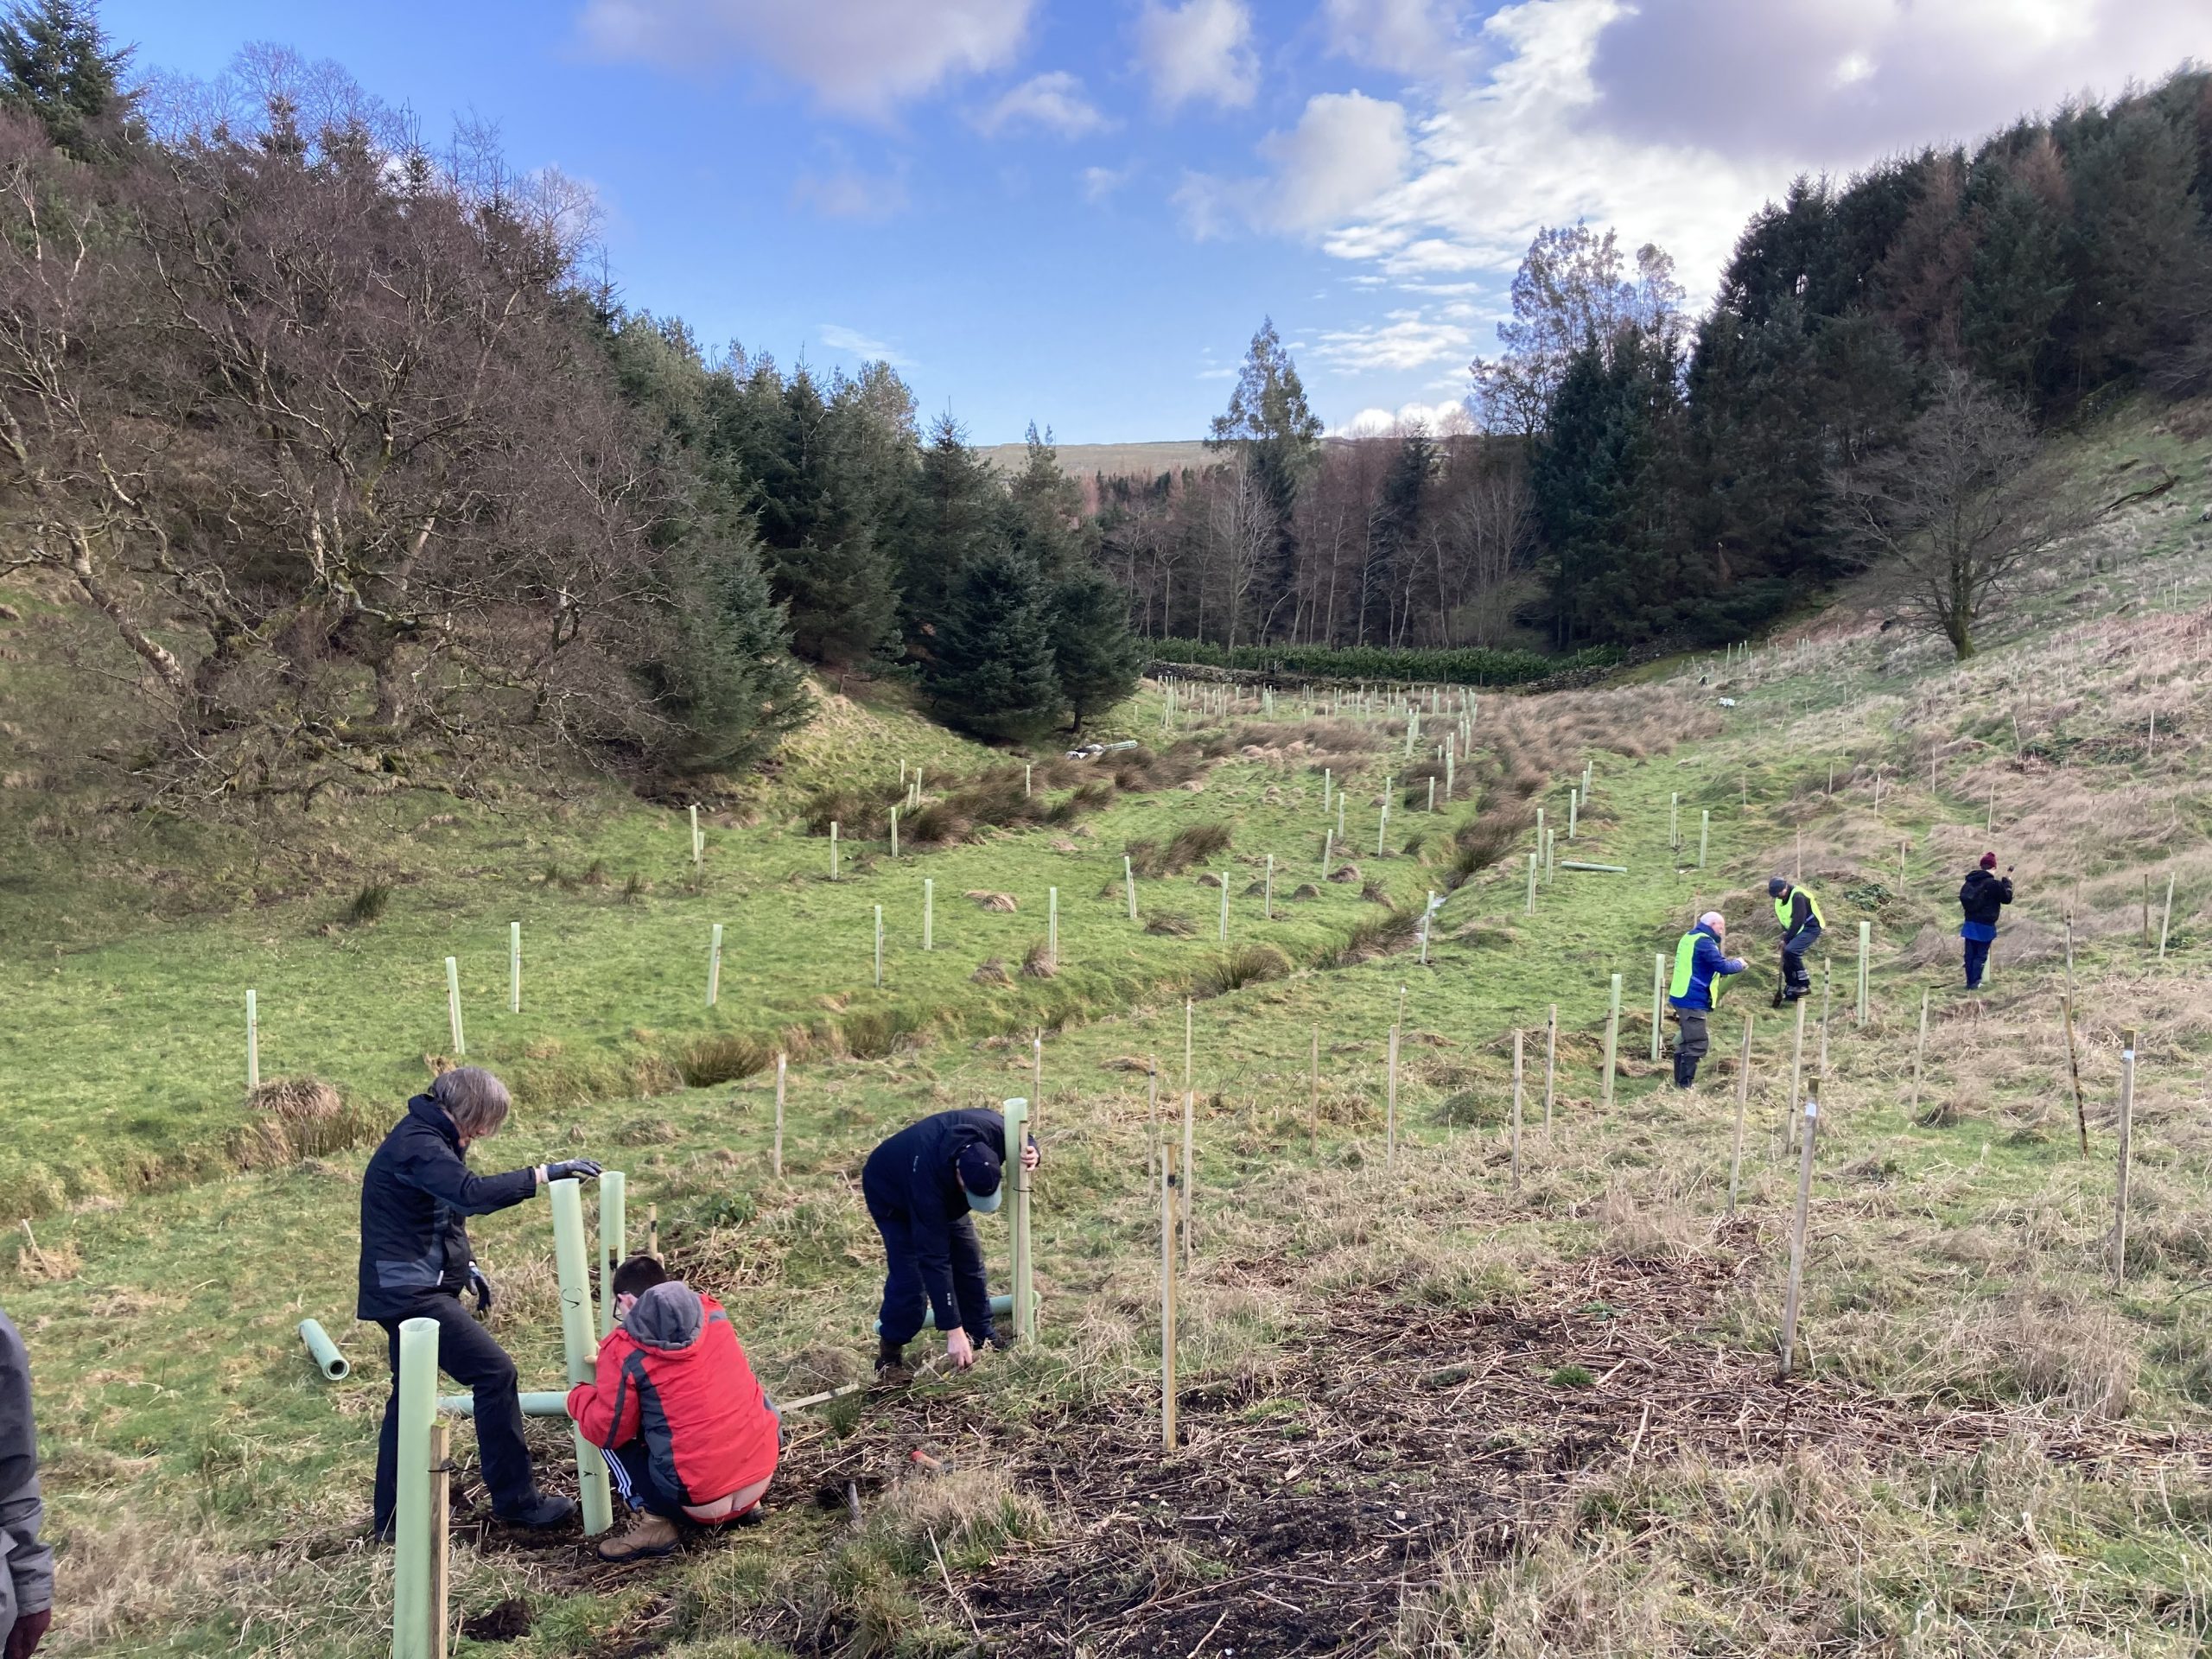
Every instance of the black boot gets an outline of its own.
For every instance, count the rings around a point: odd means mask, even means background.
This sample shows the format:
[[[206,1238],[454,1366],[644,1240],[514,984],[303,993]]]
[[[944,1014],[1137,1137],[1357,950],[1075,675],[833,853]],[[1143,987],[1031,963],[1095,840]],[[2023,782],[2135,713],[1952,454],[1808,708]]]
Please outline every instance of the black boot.
[[[875,1372],[879,1386],[902,1387],[912,1382],[912,1373],[906,1366],[903,1344],[893,1344],[887,1338],[880,1338]]]
[[[1687,1089],[1691,1086],[1694,1073],[1694,1061],[1677,1052],[1673,1057],[1673,1076],[1675,1086],[1680,1089]]]

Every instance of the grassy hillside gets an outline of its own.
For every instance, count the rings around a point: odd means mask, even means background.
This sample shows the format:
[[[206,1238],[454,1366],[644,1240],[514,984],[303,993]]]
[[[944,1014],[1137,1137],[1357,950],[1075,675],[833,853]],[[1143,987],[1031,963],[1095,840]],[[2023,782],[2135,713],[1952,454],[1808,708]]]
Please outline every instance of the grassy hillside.
[[[1152,480],[1162,474],[1208,467],[1220,460],[1201,440],[1145,442],[1121,444],[1071,444],[1056,446],[1060,467],[1069,476],[1080,480],[1099,474]],[[981,446],[978,451],[988,463],[1008,474],[1019,472],[1026,462],[1027,446],[1021,443]]]
[[[2212,1017],[2200,982],[2212,910],[2202,643],[2212,626],[2212,427],[2172,416],[2111,426],[2081,448],[2085,479],[2164,463],[2183,483],[2109,519],[2020,601],[1967,666],[1853,605],[1726,671],[1702,660],[1630,689],[1479,701],[1467,798],[1429,820],[1395,721],[1203,720],[1160,741],[1157,702],[1127,711],[1128,728],[1201,770],[1078,816],[827,880],[826,846],[798,817],[813,784],[882,778],[923,736],[899,716],[839,706],[756,808],[716,827],[695,881],[681,815],[580,792],[567,823],[545,811],[361,823],[326,882],[239,910],[130,925],[104,887],[106,855],[34,867],[101,923],[14,893],[8,938],[29,1017],[10,1024],[10,1077],[46,1130],[6,1141],[15,1202],[42,1211],[0,1295],[32,1343],[62,1573],[60,1652],[382,1652],[390,1559],[360,1537],[384,1370],[375,1331],[348,1321],[360,1149],[270,1135],[238,1171],[242,988],[260,988],[266,1072],[315,1071],[387,1116],[445,1046],[442,957],[463,958],[471,1046],[523,1084],[486,1168],[585,1150],[630,1172],[633,1228],[653,1205],[671,1261],[728,1301],[771,1390],[803,1393],[861,1373],[877,1257],[855,1178],[875,1139],[918,1113],[1028,1092],[1031,1027],[1045,1027],[1038,1347],[798,1421],[766,1524],[629,1574],[597,1568],[572,1536],[534,1546],[463,1513],[453,1594],[465,1617],[519,1597],[533,1625],[505,1654],[1580,1653],[2197,1654],[2212,1631],[2212,1147],[2202,1123]],[[1801,867],[1830,915],[1834,1005],[1814,1004],[1802,1065],[1820,1092],[1797,1376],[1773,1380],[1796,1166],[1786,1146],[1792,1029],[1775,1013],[1766,874]],[[1699,908],[1718,906],[1756,969],[1724,1004],[1699,1090],[1678,1096],[1650,1058],[1651,964]],[[1182,1292],[1182,1448],[1157,1449],[1158,1138],[1172,1141],[1189,988],[1198,1160],[1192,1268]],[[1291,972],[1240,984],[1210,938],[1220,893],[1185,875],[1141,883],[1141,917],[1185,916],[1193,937],[1148,933],[1118,908],[1122,847],[1205,821],[1231,825],[1232,942],[1281,946]],[[492,1322],[537,1387],[559,1370],[550,1224],[534,1203],[474,1229],[502,1293]],[[767,1078],[669,1088],[703,1039],[796,1030],[785,1173],[770,1173]],[[1955,889],[1985,844],[2016,868],[2020,891],[1981,998],[1957,988]],[[1559,872],[1524,908],[1533,810],[1559,825],[1586,760],[1598,786],[1563,856],[1628,866],[1627,876]],[[2137,1050],[2126,1278],[2109,1264],[2122,1033]],[[1020,967],[1052,884],[1063,901],[1055,978],[976,984],[982,960]],[[1345,881],[1319,880],[1321,765],[1351,785]],[[1450,892],[1423,965],[1409,906],[1491,836],[1502,855]],[[312,1313],[357,1362],[347,1382],[320,1382],[292,1333]],[[375,868],[411,872],[373,927],[335,918]],[[505,924],[518,916],[529,950],[523,1016],[504,1013]],[[1728,1209],[1743,1015],[1753,1040],[1736,1213]],[[1599,1076],[1610,976],[1624,981],[1612,1105]],[[721,1008],[702,1007],[706,925],[729,928]],[[1518,1184],[1510,1133],[1514,1029],[1529,1034]],[[938,952],[916,949],[912,906],[921,876],[938,881]],[[208,1178],[134,1192],[130,1161],[154,1157]],[[1395,1152],[1385,1114],[1387,1033],[1403,1008]],[[867,953],[876,902],[898,940],[880,995]],[[1852,1007],[1859,923],[1873,942],[1868,1019]],[[1382,777],[1412,780],[1373,856]],[[1544,1122],[1545,1020],[1557,1006],[1557,1093]],[[1249,888],[1273,852],[1281,874],[1281,920]],[[601,858],[607,887],[533,880]],[[958,899],[969,887],[1017,894],[1012,915]],[[955,1463],[942,1479],[911,1473],[917,1445]]]

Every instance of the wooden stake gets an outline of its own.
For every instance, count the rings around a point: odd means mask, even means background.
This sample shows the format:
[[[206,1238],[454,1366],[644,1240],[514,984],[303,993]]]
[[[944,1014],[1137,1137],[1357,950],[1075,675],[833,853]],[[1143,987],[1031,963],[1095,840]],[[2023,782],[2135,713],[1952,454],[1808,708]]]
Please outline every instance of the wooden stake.
[[[1823,957],[1823,1004],[1819,1031],[1819,1077],[1824,1081],[1828,1074],[1828,1034],[1832,1012],[1833,986],[1832,958]]]
[[[1618,1026],[1622,992],[1622,976],[1616,974],[1611,976],[1610,1003],[1605,1039],[1602,1091],[1602,1106],[1609,1110],[1613,1102]]]
[[[1162,1138],[1159,1117],[1159,1074],[1156,1055],[1150,1058],[1147,1069],[1147,1172],[1148,1179],[1156,1176],[1165,1166],[1162,1155]]]
[[[1548,1144],[1551,1133],[1555,1087],[1558,1024],[1557,1004],[1549,1004],[1548,1019],[1547,1069],[1546,1072],[1543,1125]]]
[[[647,1213],[648,1227],[646,1253],[658,1260],[660,1255],[658,1229],[658,1205],[648,1205]]]
[[[1042,1044],[1040,1029],[1033,1037],[1033,1088],[1028,1116],[1030,1132],[1033,1135],[1041,1121],[1042,1080]]]
[[[2087,1136],[2085,1108],[2081,1085],[2071,1010],[2071,990],[2062,996],[2062,1008],[2067,1048],[2072,1096],[2075,1109],[2081,1155],[2086,1160],[2088,1151]]]
[[[2117,1117],[2117,1159],[2114,1222],[2112,1236],[2111,1268],[2116,1283],[2126,1277],[2126,1248],[2132,1144],[2132,1110],[2136,1060],[2136,1030],[2130,1028],[2124,1032],[2120,1082]]]
[[[1163,1452],[1173,1453],[1177,1447],[1176,1319],[1176,1175],[1163,1159],[1160,1173],[1160,1232],[1161,1388],[1160,1420]]]
[[[1726,1215],[1732,1217],[1736,1213],[1752,1058],[1753,1015],[1747,1012],[1745,1016],[1739,1067]]]
[[[432,1659],[445,1659],[449,1650],[449,1559],[450,1483],[449,1427],[442,1421],[434,1421],[429,1431],[429,1564],[427,1602],[430,1624],[429,1653]]]
[[[2170,873],[2160,928],[2158,950],[2158,960],[2163,962],[2166,955],[2175,887],[2175,875]]]
[[[1389,1033],[1386,1072],[1386,1170],[1394,1167],[1396,1120],[1397,1084],[1400,1041],[1400,1027],[1395,1022]]]
[[[783,1174],[783,1151],[787,1068],[787,1056],[779,1052],[777,1058],[773,1129],[773,1139],[772,1146],[772,1173],[779,1179]]]
[[[1309,1156],[1317,1163],[1319,1159],[1318,1138],[1319,1113],[1319,1055],[1318,1028],[1318,1024],[1311,1028],[1309,1063]]]
[[[1801,1306],[1803,1260],[1818,1116],[1817,1087],[1808,1092],[1804,1106],[1799,1181],[1791,1231],[1790,1262],[1779,1358],[1779,1377],[1785,1379],[1791,1375],[1794,1364],[1796,1328]]]
[[[1516,1027],[1514,1033],[1512,1107],[1510,1150],[1511,1183],[1516,1192],[1521,1190],[1521,1141],[1523,1095],[1523,1031]]]
[[[1184,1265],[1187,1268],[1192,1262],[1193,1251],[1192,1230],[1192,1211],[1194,1180],[1194,1091],[1186,1089],[1184,1094],[1183,1136],[1180,1179]]]
[[[1806,998],[1796,1000],[1796,1018],[1793,1044],[1789,1093],[1785,1103],[1785,1151],[1795,1151],[1797,1123],[1796,1105],[1802,1086],[1802,1060],[1806,1020]]]
[[[1929,992],[1923,987],[1921,1001],[1911,1090],[1909,1105],[1909,1116],[1916,1116],[1923,1077]]]

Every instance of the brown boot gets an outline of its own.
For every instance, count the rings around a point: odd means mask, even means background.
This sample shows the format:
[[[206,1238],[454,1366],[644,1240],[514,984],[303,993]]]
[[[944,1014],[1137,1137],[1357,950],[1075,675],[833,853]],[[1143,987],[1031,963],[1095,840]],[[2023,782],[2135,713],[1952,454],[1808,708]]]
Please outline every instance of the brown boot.
[[[677,1551],[681,1543],[681,1533],[672,1522],[658,1515],[640,1513],[623,1533],[598,1545],[595,1553],[601,1560],[615,1564],[667,1555]]]
[[[879,1338],[879,1356],[875,1366],[875,1382],[878,1388],[903,1389],[912,1382],[912,1374],[906,1363],[903,1344],[893,1344],[887,1339]]]

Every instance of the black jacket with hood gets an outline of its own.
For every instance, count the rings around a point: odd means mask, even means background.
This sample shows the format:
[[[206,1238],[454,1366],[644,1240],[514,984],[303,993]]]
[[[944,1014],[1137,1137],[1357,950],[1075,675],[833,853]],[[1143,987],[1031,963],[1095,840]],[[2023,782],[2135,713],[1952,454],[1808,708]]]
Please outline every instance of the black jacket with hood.
[[[474,1256],[464,1218],[490,1213],[530,1198],[537,1190],[536,1171],[529,1167],[493,1176],[476,1176],[466,1166],[457,1132],[444,1110],[429,1095],[417,1095],[371,1159],[363,1176],[357,1318],[372,1320],[400,1319],[426,1294],[463,1289]]]
[[[1969,873],[1958,894],[1965,921],[1993,925],[1999,921],[2002,906],[2014,901],[2013,887],[2010,878],[2000,878],[1989,869],[1978,868]]]

